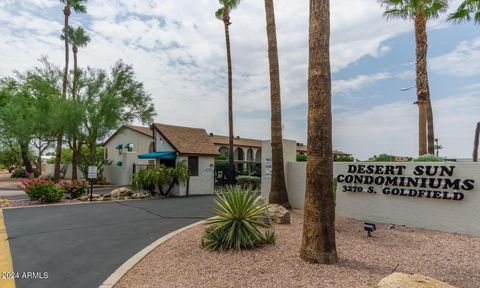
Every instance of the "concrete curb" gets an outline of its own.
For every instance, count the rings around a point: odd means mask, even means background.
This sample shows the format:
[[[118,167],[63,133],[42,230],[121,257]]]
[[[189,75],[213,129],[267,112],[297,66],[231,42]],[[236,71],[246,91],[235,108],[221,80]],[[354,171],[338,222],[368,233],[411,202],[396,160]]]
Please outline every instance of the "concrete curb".
[[[176,235],[189,229],[199,225],[205,223],[205,219],[201,221],[197,222],[184,227],[174,231],[160,238],[146,247],[135,255],[122,264],[119,268],[108,277],[98,288],[110,288],[114,287],[123,276],[132,268],[146,256],[157,247]]]

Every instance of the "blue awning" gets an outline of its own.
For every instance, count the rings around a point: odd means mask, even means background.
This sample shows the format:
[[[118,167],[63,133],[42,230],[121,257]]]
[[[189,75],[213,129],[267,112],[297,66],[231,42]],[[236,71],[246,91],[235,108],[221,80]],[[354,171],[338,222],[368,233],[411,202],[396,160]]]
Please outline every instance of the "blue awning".
[[[176,152],[149,152],[151,153],[146,153],[138,155],[138,158],[141,159],[176,159]]]
[[[116,145],[115,149],[122,149],[123,147],[123,145],[121,144],[117,144],[119,145]]]

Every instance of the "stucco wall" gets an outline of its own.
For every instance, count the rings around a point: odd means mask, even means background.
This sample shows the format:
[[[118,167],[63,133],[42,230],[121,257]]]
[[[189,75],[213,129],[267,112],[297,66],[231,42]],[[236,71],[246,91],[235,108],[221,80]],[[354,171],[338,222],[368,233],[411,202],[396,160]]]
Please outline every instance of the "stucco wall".
[[[189,195],[209,195],[214,193],[214,157],[210,156],[199,156],[199,167],[198,176],[191,176],[189,180]],[[187,191],[187,187],[186,183],[182,183],[173,188],[171,192],[173,196],[186,196]],[[188,156],[180,156],[177,158],[177,162],[185,161],[188,166]]]
[[[155,151],[162,152],[173,152],[175,151],[161,135],[155,130],[154,129],[154,134],[156,149]]]
[[[268,201],[268,196],[270,189],[271,179],[271,175],[269,175],[268,170],[265,166],[267,162],[271,162],[272,153],[270,140],[265,140],[267,141],[262,141],[261,166],[261,173],[262,177],[261,186],[262,197]],[[287,187],[287,193],[288,191],[287,162],[296,162],[296,142],[292,140],[287,140],[283,139],[283,148],[284,166],[285,176]]]
[[[336,192],[336,214],[361,220],[401,225],[471,235],[480,236],[480,163],[458,163],[452,162],[438,163],[408,162],[384,163],[362,163],[356,162],[355,165],[398,165],[405,166],[406,177],[413,176],[412,172],[415,166],[421,165],[426,166],[454,166],[454,174],[450,176],[444,175],[436,178],[467,179],[474,180],[474,189],[467,191],[459,189],[437,189],[448,193],[460,192],[464,194],[464,199],[460,201],[412,196],[386,195],[381,190],[387,186],[375,186],[376,193],[360,192],[343,192],[342,186],[360,186],[366,191],[371,185],[359,184],[349,184],[339,183]],[[303,208],[304,203],[306,176],[306,163],[288,163],[287,182],[290,202],[293,208]],[[338,163],[334,164],[334,176],[348,172],[348,165],[353,163]],[[413,188],[417,189],[429,189],[427,188]],[[268,178],[261,181],[268,181]]]
[[[120,154],[118,149],[115,149],[117,145],[121,144],[124,145],[130,143],[134,145],[132,152],[137,152],[138,154],[149,153],[149,146],[153,139],[141,133],[134,131],[131,129],[124,129],[112,138],[108,142],[105,146],[107,150],[107,159],[112,160],[112,165],[115,165],[118,161],[122,161],[122,155]],[[141,164],[148,164],[148,159],[137,159],[134,163]],[[121,150],[122,154],[128,150],[124,148]]]

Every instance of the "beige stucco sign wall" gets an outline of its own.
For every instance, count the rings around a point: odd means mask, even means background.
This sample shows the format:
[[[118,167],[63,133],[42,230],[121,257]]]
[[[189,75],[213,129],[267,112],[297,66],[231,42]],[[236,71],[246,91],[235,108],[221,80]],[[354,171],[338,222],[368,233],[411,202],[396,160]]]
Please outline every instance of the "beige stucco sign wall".
[[[410,163],[371,163],[335,163],[335,176],[338,182],[336,194],[337,203],[336,210],[339,215],[365,220],[387,223],[401,224],[409,226],[480,236],[480,164],[447,162],[443,163]]]
[[[338,182],[336,193],[336,214],[361,220],[393,224],[480,236],[480,164],[474,163],[437,162],[433,163],[413,162],[398,162],[393,163],[381,162],[354,162],[346,163],[335,162],[334,167],[334,176]],[[306,163],[289,162],[286,169],[287,187],[290,203],[293,208],[303,208],[304,204],[306,176]],[[263,196],[268,196],[268,191],[262,191]],[[262,183],[262,188],[269,185]],[[262,182],[270,180],[262,178]]]

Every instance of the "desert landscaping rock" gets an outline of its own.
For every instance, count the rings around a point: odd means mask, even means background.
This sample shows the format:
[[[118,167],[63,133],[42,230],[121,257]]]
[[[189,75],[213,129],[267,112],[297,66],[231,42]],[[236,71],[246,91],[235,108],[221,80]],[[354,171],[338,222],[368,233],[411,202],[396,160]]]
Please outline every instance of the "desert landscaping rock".
[[[291,225],[274,225],[278,238],[275,245],[266,245],[262,249],[237,252],[207,252],[200,247],[201,239],[206,226],[202,225],[183,232],[155,249],[125,275],[115,287],[119,288],[172,287],[274,287],[278,288],[305,287],[371,288],[376,286],[381,279],[391,274],[398,264],[396,271],[411,274],[420,273],[461,288],[478,288],[480,281],[480,238],[450,233],[439,232],[398,226],[394,229],[387,230],[389,225],[377,224],[377,228],[372,237],[368,237],[363,229],[364,222],[337,216],[336,227],[339,262],[334,265],[309,264],[300,259],[299,252],[302,239],[303,210],[291,210]]]
[[[401,288],[405,287],[412,288],[456,288],[453,286],[448,284],[426,276],[419,274],[410,275],[410,274],[396,272],[382,279],[375,288]]]
[[[272,221],[277,224],[290,224],[290,214],[288,210],[282,206],[281,206],[277,204],[272,204],[268,205],[268,213],[271,218]]]
[[[108,194],[110,194],[112,198],[128,197],[132,196],[132,191],[129,189],[125,187],[121,187],[121,188],[114,189],[113,191]]]

